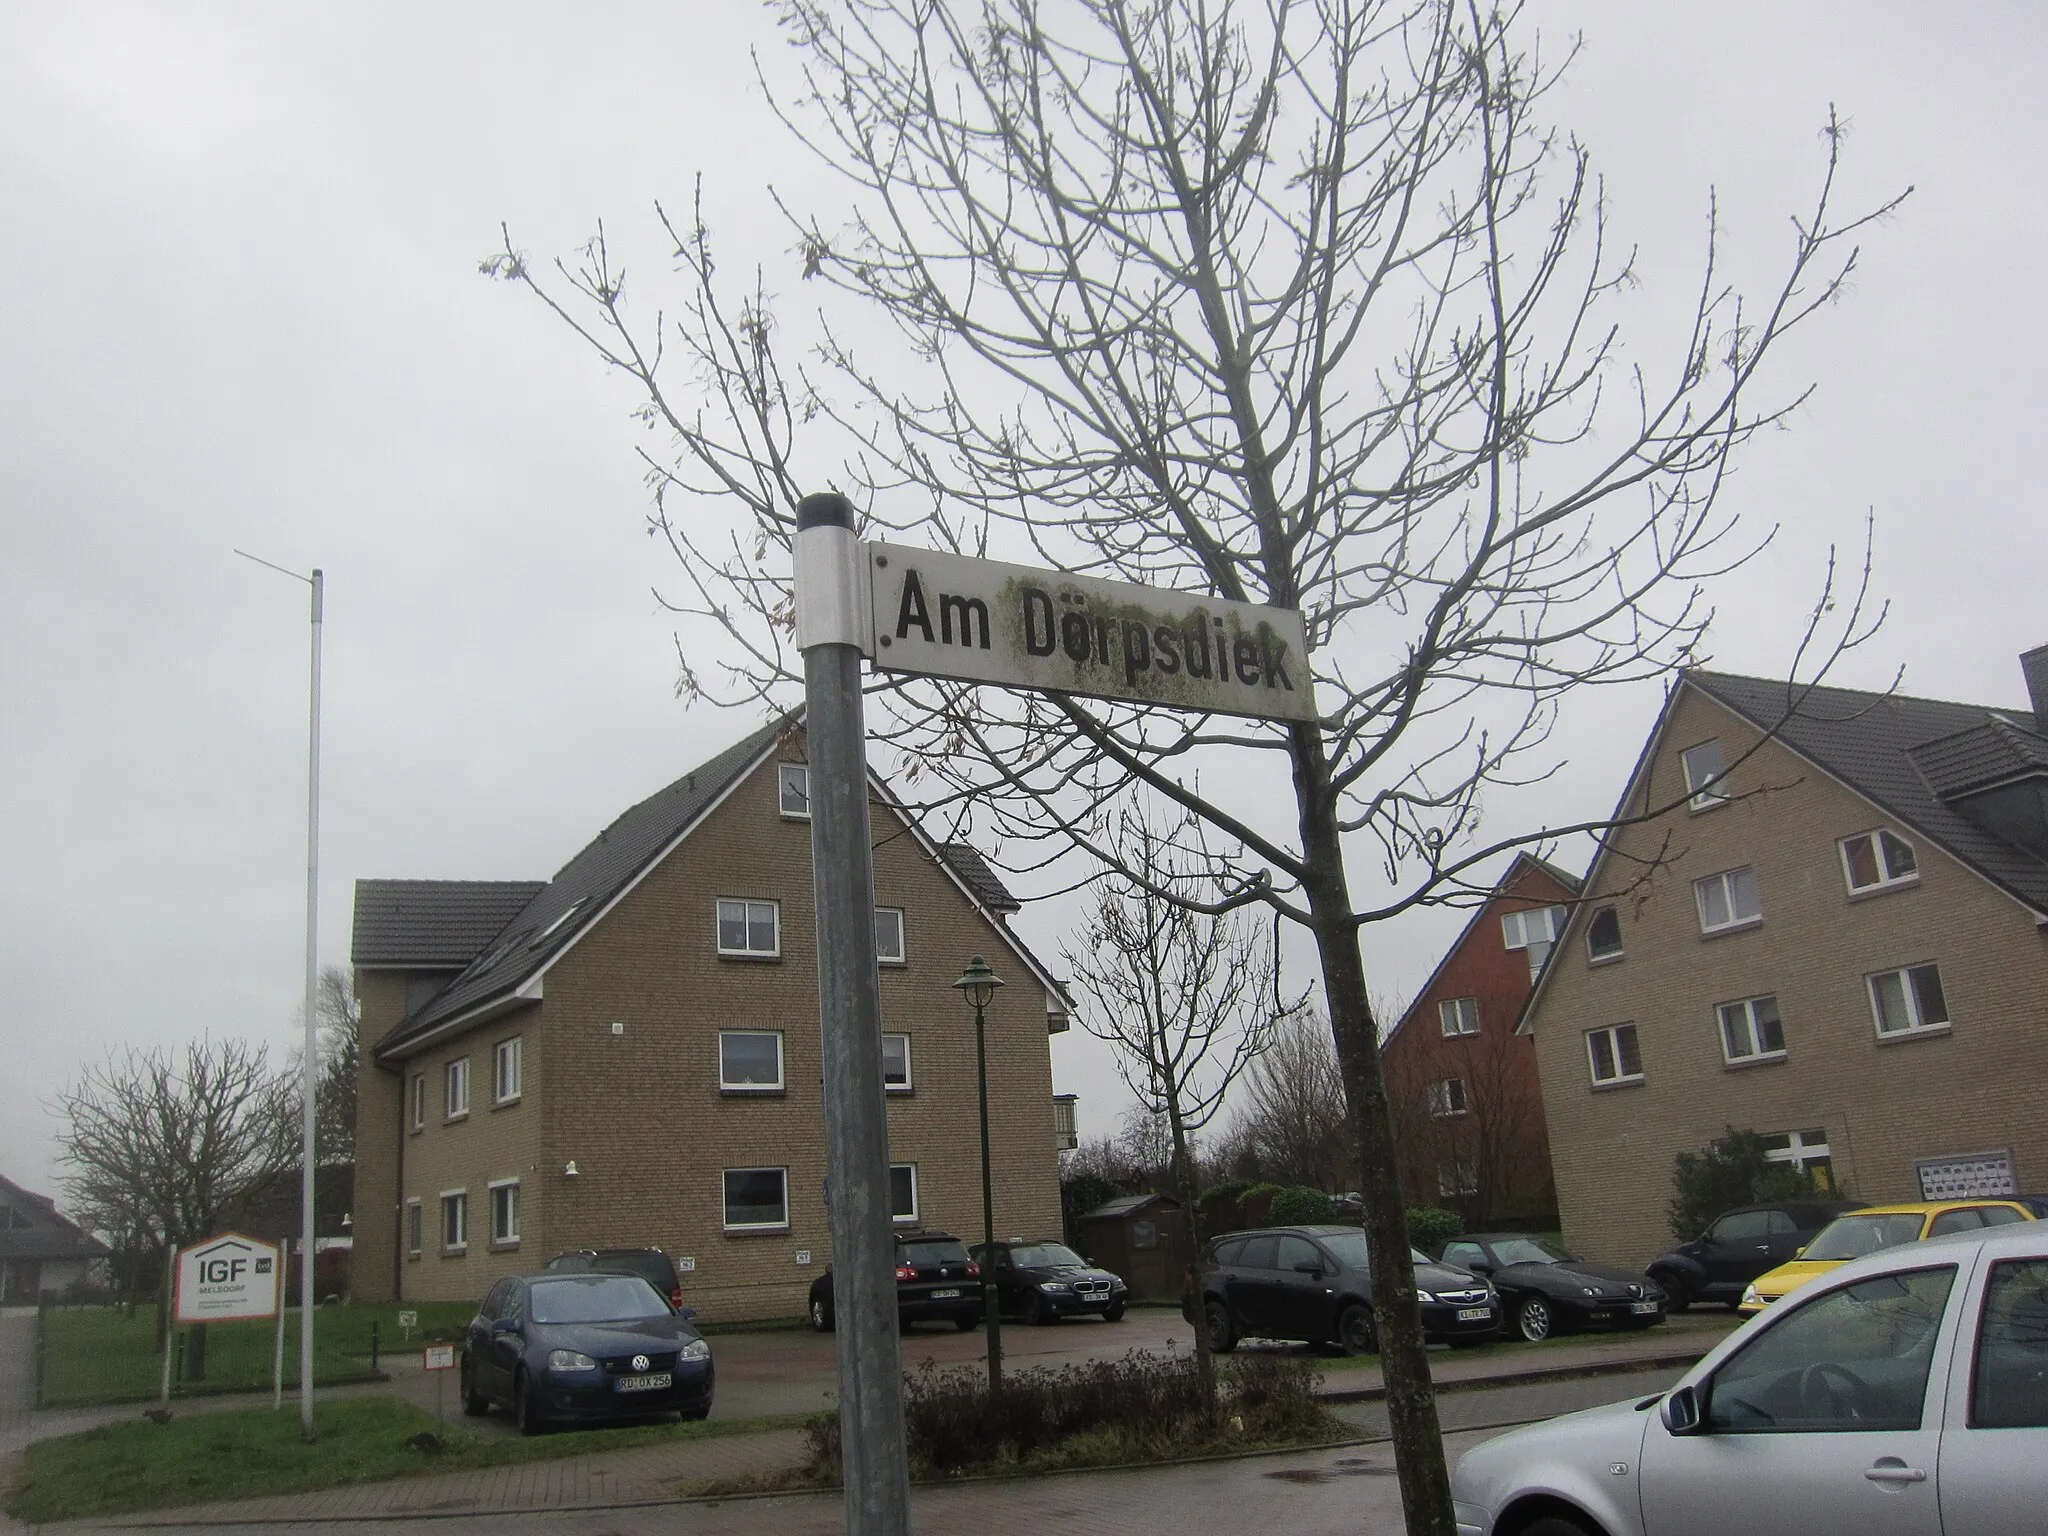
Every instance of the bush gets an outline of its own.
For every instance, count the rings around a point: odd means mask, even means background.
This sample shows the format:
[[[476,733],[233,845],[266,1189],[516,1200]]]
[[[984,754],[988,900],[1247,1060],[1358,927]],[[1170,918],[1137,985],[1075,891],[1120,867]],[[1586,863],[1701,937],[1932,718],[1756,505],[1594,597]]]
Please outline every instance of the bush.
[[[1319,1225],[1331,1223],[1335,1217],[1335,1201],[1331,1196],[1319,1190],[1303,1186],[1282,1189],[1272,1197],[1268,1220],[1275,1225]]]
[[[1465,1224],[1457,1212],[1445,1208],[1425,1206],[1409,1209],[1406,1214],[1411,1243],[1417,1248],[1433,1255],[1447,1242],[1463,1233]]]
[[[1770,1160],[1762,1136],[1753,1132],[1731,1129],[1697,1153],[1679,1152],[1674,1158],[1673,1195],[1666,1212],[1675,1241],[1686,1242],[1698,1236],[1717,1215],[1730,1208],[1765,1201],[1813,1197],[1818,1191],[1812,1176],[1801,1169]]]
[[[1185,1453],[1213,1438],[1193,1358],[1133,1350],[1120,1359],[1006,1373],[1000,1391],[992,1397],[980,1372],[970,1369],[940,1370],[930,1362],[906,1380],[905,1411],[909,1457],[914,1476],[931,1478],[1056,1456],[1063,1446],[1083,1439],[1113,1442],[1111,1460],[1155,1459]],[[1315,1394],[1322,1378],[1308,1360],[1260,1353],[1219,1368],[1217,1418],[1239,1442],[1316,1439],[1330,1422]],[[815,1473],[836,1477],[840,1450],[838,1417],[830,1414],[810,1422],[805,1433]]]

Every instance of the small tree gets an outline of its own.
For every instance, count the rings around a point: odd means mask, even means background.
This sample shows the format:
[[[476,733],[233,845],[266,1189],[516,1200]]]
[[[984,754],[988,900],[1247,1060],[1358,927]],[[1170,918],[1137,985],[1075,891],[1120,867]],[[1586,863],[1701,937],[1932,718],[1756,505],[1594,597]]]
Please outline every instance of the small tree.
[[[355,1162],[360,1034],[360,1011],[347,973],[338,967],[327,967],[321,973],[316,999],[318,1034],[321,1056],[316,1105],[316,1156],[318,1165],[326,1167]]]
[[[1682,1243],[1698,1236],[1716,1216],[1729,1208],[1763,1201],[1795,1199],[1817,1194],[1815,1180],[1805,1169],[1771,1159],[1762,1135],[1752,1131],[1732,1129],[1697,1153],[1679,1152],[1674,1158],[1673,1195],[1667,1210],[1673,1237]]]
[[[1347,1191],[1356,1188],[1358,1165],[1355,1144],[1349,1136],[1344,1088],[1327,1023],[1313,1010],[1303,1010],[1279,1022],[1246,1077],[1246,1101],[1232,1127],[1243,1139],[1245,1153],[1236,1172],[1273,1181]]]

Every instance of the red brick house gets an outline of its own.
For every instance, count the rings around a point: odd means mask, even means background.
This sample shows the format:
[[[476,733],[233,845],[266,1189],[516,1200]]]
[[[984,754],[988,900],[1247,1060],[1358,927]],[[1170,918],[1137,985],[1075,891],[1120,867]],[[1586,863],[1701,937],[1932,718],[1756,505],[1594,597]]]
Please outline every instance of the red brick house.
[[[1518,854],[1487,901],[1477,909],[1409,1009],[1382,1042],[1382,1060],[1406,1197],[1410,1205],[1442,1205],[1459,1211],[1473,1230],[1510,1224],[1555,1227],[1555,1194],[1533,1041],[1514,1032],[1523,1008],[1578,895],[1578,881],[1538,858]]]

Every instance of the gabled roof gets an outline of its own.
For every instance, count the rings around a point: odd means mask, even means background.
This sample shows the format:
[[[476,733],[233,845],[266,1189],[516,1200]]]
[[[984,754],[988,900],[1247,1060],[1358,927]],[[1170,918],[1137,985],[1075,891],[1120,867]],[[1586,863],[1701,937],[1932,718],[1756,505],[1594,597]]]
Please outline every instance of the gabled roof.
[[[460,969],[467,966],[547,886],[545,881],[482,881],[367,879],[356,882],[351,962],[358,967],[400,967],[420,969]]]
[[[958,876],[965,881],[983,905],[991,911],[1005,914],[1021,910],[1021,905],[1002,883],[980,852],[970,845],[962,842],[949,842],[942,845],[941,854]]]
[[[0,1259],[50,1259],[97,1258],[112,1252],[106,1244],[57,1211],[53,1201],[0,1176],[0,1204],[17,1212],[30,1223],[24,1228],[0,1219]]]
[[[1181,1202],[1174,1197],[1156,1192],[1114,1198],[1079,1216],[1076,1220],[1118,1219],[1157,1204],[1179,1209]]]
[[[1998,838],[1941,797],[1963,788],[1999,755],[2022,771],[2029,762],[2048,763],[2048,742],[2041,741],[2040,725],[2028,711],[1826,687],[1799,690],[1796,711],[1788,717],[1788,688],[1785,682],[1704,672],[1688,672],[1683,680],[1764,731],[1773,731],[1782,743],[1944,850],[2038,914],[2048,913],[2048,863]]]

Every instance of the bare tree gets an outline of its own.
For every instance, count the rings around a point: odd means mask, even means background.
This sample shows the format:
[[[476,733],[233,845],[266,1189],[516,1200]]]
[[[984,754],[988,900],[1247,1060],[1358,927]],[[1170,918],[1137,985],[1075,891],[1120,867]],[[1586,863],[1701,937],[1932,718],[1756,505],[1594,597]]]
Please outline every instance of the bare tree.
[[[316,1106],[316,1153],[319,1166],[345,1165],[355,1161],[360,1035],[360,1010],[347,972],[331,965],[321,971],[316,999],[321,1057]]]
[[[1317,0],[1225,8],[1190,0],[984,0],[782,0],[800,80],[777,109],[850,191],[844,219],[784,207],[803,275],[893,324],[903,357],[828,318],[794,331],[761,276],[736,299],[722,284],[702,214],[664,222],[687,293],[677,313],[640,319],[603,237],[544,282],[509,238],[486,270],[527,285],[634,383],[674,451],[644,451],[657,499],[652,526],[680,558],[678,611],[722,640],[719,683],[683,648],[679,688],[729,699],[786,697],[795,672],[785,554],[800,493],[834,484],[865,505],[871,530],[913,530],[917,541],[1305,612],[1318,722],[1275,727],[924,682],[878,681],[880,734],[917,767],[926,807],[972,812],[1015,869],[1074,847],[1112,864],[1108,823],[1135,781],[1218,832],[1212,907],[1262,903],[1312,936],[1361,1168],[1390,1416],[1410,1529],[1448,1536],[1453,1522],[1410,1265],[1358,930],[1418,903],[1484,899],[1475,871],[1508,848],[1602,825],[1481,832],[1483,792],[1548,773],[1559,704],[1569,689],[1663,675],[1693,659],[1711,616],[1703,585],[1755,553],[1718,497],[1734,455],[1753,434],[1783,422],[1804,391],[1758,395],[1779,340],[1842,292],[1867,220],[1832,212],[1840,125],[1827,122],[1819,192],[1792,230],[1783,276],[1753,305],[1723,277],[1711,218],[1690,327],[1661,363],[1627,354],[1619,318],[1638,274],[1609,222],[1588,152],[1539,116],[1560,73],[1513,5]],[[1857,590],[1836,594],[1832,569],[1788,674],[1809,684],[1867,631]],[[1191,767],[1265,753],[1294,789],[1287,815],[1204,793]],[[1346,863],[1346,838],[1374,849],[1378,893]]]
[[[1261,1051],[1282,1008],[1278,994],[1278,962],[1273,936],[1244,909],[1202,913],[1204,866],[1201,825],[1183,812],[1165,833],[1155,828],[1141,803],[1118,814],[1115,838],[1120,861],[1147,871],[1147,884],[1109,883],[1097,889],[1093,911],[1077,941],[1062,954],[1081,1001],[1083,1028],[1111,1045],[1120,1076],[1138,1100],[1129,1120],[1157,1145],[1162,1131],[1172,1183],[1187,1215],[1193,1244],[1186,1283],[1196,1296],[1194,1261],[1205,1241],[1194,1140],[1223,1110],[1229,1091]],[[1196,1359],[1209,1411],[1214,1410],[1214,1367],[1208,1328],[1196,1320]]]
[[[1246,1101],[1235,1123],[1242,1127],[1261,1178],[1341,1192],[1357,1187],[1356,1145],[1349,1133],[1343,1082],[1325,1018],[1306,1011],[1280,1023],[1248,1075]]]

